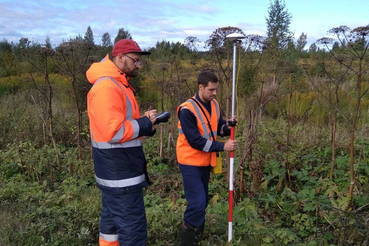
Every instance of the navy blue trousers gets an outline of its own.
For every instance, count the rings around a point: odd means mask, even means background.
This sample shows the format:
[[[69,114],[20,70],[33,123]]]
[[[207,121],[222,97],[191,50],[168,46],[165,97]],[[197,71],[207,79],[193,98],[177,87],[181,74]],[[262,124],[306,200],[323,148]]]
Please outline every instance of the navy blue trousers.
[[[136,188],[128,188],[123,191],[115,192],[102,190],[102,209],[100,225],[100,232],[104,234],[118,234],[119,246],[127,245],[142,246],[146,245],[147,237],[147,224],[143,196],[142,187],[138,187]]]
[[[184,214],[184,220],[189,224],[195,227],[202,225],[205,221],[206,208],[208,204],[208,188],[210,173],[210,166],[205,167],[201,167],[178,164],[183,177],[183,182],[185,197],[188,203],[186,210]]]

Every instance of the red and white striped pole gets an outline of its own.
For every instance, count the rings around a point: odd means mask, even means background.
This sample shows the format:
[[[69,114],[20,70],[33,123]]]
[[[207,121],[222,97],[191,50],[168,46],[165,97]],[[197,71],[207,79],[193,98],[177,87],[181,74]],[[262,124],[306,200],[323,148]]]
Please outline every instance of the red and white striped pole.
[[[232,240],[233,236],[233,186],[234,160],[234,151],[231,151],[230,154],[230,158],[229,185],[229,214],[228,233],[228,242],[230,242]],[[235,130],[234,132],[234,127],[235,126],[231,127],[231,140],[234,140],[234,136]]]
[[[233,42],[234,47],[233,48],[233,74],[232,79],[233,77],[232,84],[232,115],[231,120],[232,118],[231,131],[231,140],[235,139],[235,99],[236,79],[236,75],[237,47],[237,43],[242,41],[239,40],[244,38],[246,37],[242,35],[237,33],[233,33],[226,36],[226,37],[229,41]],[[228,235],[228,242],[232,241],[233,235],[233,188],[234,178],[234,151],[230,151],[230,159],[229,182],[229,212]]]

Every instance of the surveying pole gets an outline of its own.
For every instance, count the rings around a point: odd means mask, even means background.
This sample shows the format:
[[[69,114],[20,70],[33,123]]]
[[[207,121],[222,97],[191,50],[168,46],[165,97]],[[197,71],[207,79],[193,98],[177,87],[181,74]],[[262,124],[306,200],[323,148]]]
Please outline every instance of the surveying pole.
[[[231,140],[235,140],[235,128],[236,124],[235,117],[235,100],[236,78],[236,72],[237,50],[237,44],[242,41],[240,40],[245,38],[245,36],[241,34],[237,33],[233,33],[226,36],[226,39],[233,43],[233,59],[232,94],[232,112],[230,125],[231,127]],[[234,166],[234,151],[230,151],[230,159],[229,182],[229,212],[228,235],[228,242],[232,241],[233,235],[233,200]]]

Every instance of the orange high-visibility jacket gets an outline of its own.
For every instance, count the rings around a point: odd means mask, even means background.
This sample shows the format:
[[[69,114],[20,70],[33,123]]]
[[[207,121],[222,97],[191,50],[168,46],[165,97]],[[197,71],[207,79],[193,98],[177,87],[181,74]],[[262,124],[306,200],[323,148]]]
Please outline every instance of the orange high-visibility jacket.
[[[136,185],[145,185],[145,178],[147,181],[146,168],[146,162],[142,148],[142,136],[151,134],[152,124],[148,117],[140,117],[138,103],[133,93],[134,89],[130,84],[126,75],[122,73],[107,55],[101,62],[95,63],[90,67],[86,73],[87,78],[93,85],[87,96],[87,107],[90,124],[90,129],[95,170],[95,176],[97,184],[100,188],[112,189],[117,188],[123,188]]]
[[[136,138],[139,129],[134,120],[139,118],[139,110],[137,101],[134,96],[133,92],[126,78],[109,58],[107,56],[102,62],[93,64],[86,74],[88,80],[94,85],[88,94],[88,113],[90,120],[90,129],[93,141],[98,142],[108,142],[112,144],[127,142]],[[140,144],[138,140],[133,145],[139,146]]]
[[[178,163],[186,165],[199,166],[216,166],[216,152],[208,152],[212,144],[213,139],[210,128],[203,112],[204,112],[210,122],[213,133],[216,141],[217,137],[218,122],[220,118],[220,112],[218,103],[214,98],[211,102],[211,116],[204,106],[199,103],[203,110],[202,111],[196,103],[191,99],[189,99],[177,108],[177,113],[180,113],[180,109],[189,109],[195,116],[197,120],[197,127],[201,136],[207,140],[207,141],[203,150],[199,150],[191,147],[184,134],[182,130],[180,119],[178,123],[179,135],[177,141],[177,157]]]

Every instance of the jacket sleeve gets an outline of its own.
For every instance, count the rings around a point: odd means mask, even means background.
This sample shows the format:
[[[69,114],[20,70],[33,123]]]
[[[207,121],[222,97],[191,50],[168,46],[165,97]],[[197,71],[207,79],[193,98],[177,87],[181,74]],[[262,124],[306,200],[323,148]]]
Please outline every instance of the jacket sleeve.
[[[217,132],[218,136],[224,137],[225,136],[229,136],[230,134],[230,130],[227,125],[226,121],[220,116],[220,119],[219,119]]]
[[[181,127],[184,134],[191,147],[195,149],[207,152],[219,152],[224,150],[224,143],[221,142],[208,140],[201,136],[199,131],[197,127],[197,122],[196,118],[190,110],[186,108],[181,108],[179,115],[179,118],[181,123]]]
[[[136,119],[126,120],[127,104],[125,97],[120,90],[110,83],[105,83],[97,89],[91,96],[90,103],[89,101],[90,120],[94,130],[94,136],[99,138],[94,141],[102,141],[112,143],[119,143],[129,141],[144,135],[148,135],[151,133],[152,123],[147,116]]]

